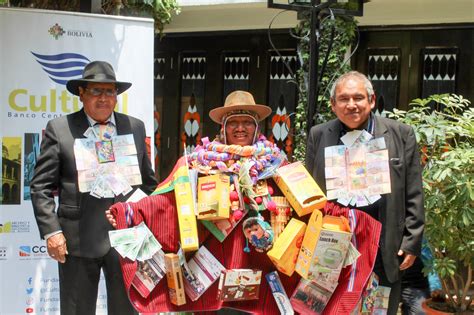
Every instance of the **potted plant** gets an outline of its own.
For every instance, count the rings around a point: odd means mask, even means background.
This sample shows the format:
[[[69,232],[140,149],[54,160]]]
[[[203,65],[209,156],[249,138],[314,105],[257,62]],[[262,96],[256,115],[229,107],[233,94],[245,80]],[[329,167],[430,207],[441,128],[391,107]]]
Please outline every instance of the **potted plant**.
[[[472,303],[474,293],[473,278],[474,254],[474,109],[470,107],[470,102],[461,96],[452,94],[432,95],[425,99],[416,99],[410,103],[411,107],[408,111],[396,110],[388,115],[413,127],[421,150],[422,161],[424,165],[423,178],[426,217],[425,230],[425,237],[434,256],[433,260],[425,268],[425,272],[435,271],[440,278],[446,299],[444,303],[426,303],[433,308],[440,309],[446,306],[443,310],[449,312],[471,314],[474,310]]]

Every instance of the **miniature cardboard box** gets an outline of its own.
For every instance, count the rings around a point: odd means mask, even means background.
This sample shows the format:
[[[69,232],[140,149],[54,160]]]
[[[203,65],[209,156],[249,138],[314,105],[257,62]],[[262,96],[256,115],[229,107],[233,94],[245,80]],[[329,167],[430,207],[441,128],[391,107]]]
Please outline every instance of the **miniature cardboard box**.
[[[198,250],[199,246],[196,217],[194,209],[195,205],[191,185],[189,178],[188,169],[184,167],[180,167],[176,172],[175,177],[174,191],[175,193],[179,227],[180,236],[180,240],[182,248],[185,252],[194,251]]]
[[[272,249],[267,254],[268,256],[279,271],[291,277],[295,269],[296,262],[304,235],[306,227],[305,223],[294,218],[293,217],[273,245]]]
[[[229,197],[230,191],[230,181],[229,176],[222,174],[215,174],[198,178],[198,219],[203,220],[219,220],[229,218],[230,206],[230,201]]]
[[[195,301],[200,298],[203,293],[219,278],[221,271],[225,270],[224,266],[218,261],[206,247],[202,246],[199,249],[189,261],[183,265],[183,278],[185,291],[187,296],[193,301]]]
[[[350,229],[348,221],[345,217],[327,216],[323,216],[319,210],[315,210],[310,217],[296,265],[295,269],[303,278],[314,281],[320,286],[329,291],[333,292],[337,285],[340,272],[351,241],[352,233],[350,233]]]
[[[288,200],[293,208],[300,217],[310,213],[316,209],[322,209],[325,205],[327,200],[325,195],[301,162],[296,162],[278,168],[274,177],[275,182]]]
[[[299,283],[292,295],[290,299],[291,304],[294,310],[301,314],[316,315],[320,315],[323,311],[332,296],[332,292],[328,291],[325,289],[317,285],[317,283],[302,278]]]
[[[259,298],[259,291],[262,275],[262,270],[244,269],[231,269],[229,270],[225,270],[221,272],[218,290],[218,299],[225,301],[231,301],[254,300]]]
[[[143,298],[147,298],[154,289],[166,274],[165,259],[165,253],[160,249],[151,257],[153,258],[143,261],[144,262],[139,261],[137,270],[132,280],[132,285],[140,294]]]
[[[178,306],[186,304],[186,300],[183,279],[183,277],[178,255],[173,253],[165,254],[165,261],[167,280],[168,289],[171,303]]]
[[[282,284],[279,276],[277,271],[273,271],[265,275],[266,278],[276,303],[279,309],[281,315],[294,315],[294,311],[292,307],[289,299]]]

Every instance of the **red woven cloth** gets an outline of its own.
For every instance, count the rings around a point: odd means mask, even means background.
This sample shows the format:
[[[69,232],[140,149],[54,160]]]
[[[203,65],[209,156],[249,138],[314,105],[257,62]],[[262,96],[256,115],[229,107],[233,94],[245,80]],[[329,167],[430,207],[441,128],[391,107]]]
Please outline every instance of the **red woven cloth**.
[[[170,303],[166,281],[161,281],[145,300],[131,284],[132,280],[137,269],[137,263],[126,259],[121,259],[121,264],[125,285],[130,298],[136,309],[141,313],[171,312],[184,311],[213,311],[224,307],[236,309],[256,314],[280,314],[270,289],[266,281],[261,281],[259,300],[236,302],[222,302],[216,299],[217,295],[217,283],[213,284],[195,303],[188,298],[185,305],[178,307]],[[131,226],[134,226],[144,221],[161,244],[165,252],[174,252],[178,251],[179,231],[174,192],[147,197],[136,203],[130,203],[133,213]],[[221,243],[198,223],[202,243],[227,269],[240,268],[253,268],[262,270],[264,275],[276,269],[265,253],[258,253],[252,248],[250,253],[244,253],[245,238],[242,232],[242,221],[227,238]],[[118,229],[127,228],[125,216],[126,203],[117,203],[110,209],[116,218]],[[335,292],[335,299],[331,298],[323,314],[333,314],[341,300],[338,298],[346,292],[347,285],[340,285]],[[292,277],[279,273],[283,285],[289,297],[292,294],[300,278],[296,271]],[[324,211],[329,214],[342,213],[348,213],[349,209],[336,206],[332,203],[328,203]],[[365,260],[369,261],[363,265],[373,266],[376,252],[362,250],[363,255],[358,261]],[[377,235],[377,244],[380,230],[373,222],[368,225]],[[365,230],[361,228],[357,230],[360,235],[367,234],[372,234],[372,230]],[[341,272],[341,279],[346,282],[346,273],[350,266]],[[360,273],[361,278],[360,282],[367,281],[364,273]],[[359,216],[368,217],[365,213],[359,212]],[[339,310],[338,314],[346,314],[344,310]],[[341,294],[337,293],[340,287]],[[308,219],[309,215],[302,219]]]
[[[280,314],[266,280],[262,280],[260,288],[260,296],[258,300],[239,302],[222,302],[217,299],[217,283],[213,284],[197,301],[193,302],[188,297],[186,305],[178,307],[170,303],[166,281],[161,281],[146,300],[130,285],[133,278],[138,264],[127,259],[121,259],[121,265],[125,284],[131,300],[137,310],[142,313],[155,312],[196,311],[210,311],[217,310],[223,307],[233,308],[257,314]],[[165,252],[174,252],[178,251],[179,231],[174,192],[151,196],[136,203],[130,203],[133,213],[132,226],[136,225],[144,221],[161,244]],[[202,229],[199,237],[206,238],[202,244],[228,269],[237,268],[254,268],[262,270],[265,274],[276,269],[264,253],[259,253],[252,249],[250,253],[244,253],[245,242],[241,222],[227,238],[221,243],[214,237]],[[117,221],[117,228],[127,228],[125,217],[125,203],[117,203],[111,210]],[[291,278],[285,275],[280,275],[286,291],[292,293],[300,278],[295,274]]]
[[[353,234],[352,241],[353,244],[361,254],[355,263],[342,269],[339,278],[339,283],[335,291],[334,291],[328,304],[325,308],[323,314],[350,314],[357,305],[362,294],[366,287],[368,279],[372,272],[375,263],[381,231],[381,223],[362,211],[346,208],[329,202],[324,209],[323,213],[338,216],[343,216],[349,219]]]

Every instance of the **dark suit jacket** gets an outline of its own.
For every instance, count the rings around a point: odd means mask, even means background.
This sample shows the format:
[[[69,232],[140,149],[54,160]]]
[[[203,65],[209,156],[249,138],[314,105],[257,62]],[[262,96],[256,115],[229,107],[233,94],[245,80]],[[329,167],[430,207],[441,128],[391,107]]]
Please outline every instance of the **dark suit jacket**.
[[[400,249],[409,254],[419,255],[421,250],[421,243],[424,226],[424,214],[421,169],[419,154],[414,133],[411,127],[396,121],[375,116],[375,138],[384,137],[388,150],[391,181],[391,193],[383,196],[379,209],[379,220],[382,224],[382,234],[380,240],[380,247],[385,271],[389,281],[394,282],[399,279],[399,266],[400,262],[396,252]],[[342,124],[339,120],[335,119],[323,124],[315,126],[311,129],[306,150],[306,166],[321,188],[326,193],[324,154],[324,147],[338,145]]]
[[[107,231],[113,229],[107,220],[104,213],[113,203],[125,200],[128,196],[120,198],[106,198],[98,199],[87,193],[80,193],[78,189],[77,173],[73,147],[75,138],[84,138],[84,133],[90,125],[83,109],[72,114],[54,119],[48,122],[41,145],[41,151],[35,169],[35,173],[31,183],[31,197],[35,214],[41,237],[61,229],[66,237],[68,251],[70,255],[81,257],[95,258],[103,256],[111,249]],[[141,173],[142,181],[141,189],[146,193],[151,193],[155,188],[157,184],[146,149],[145,142],[146,133],[143,122],[135,118],[115,112],[115,121],[118,135],[133,134]],[[56,189],[58,191],[59,203],[57,211],[53,193]]]

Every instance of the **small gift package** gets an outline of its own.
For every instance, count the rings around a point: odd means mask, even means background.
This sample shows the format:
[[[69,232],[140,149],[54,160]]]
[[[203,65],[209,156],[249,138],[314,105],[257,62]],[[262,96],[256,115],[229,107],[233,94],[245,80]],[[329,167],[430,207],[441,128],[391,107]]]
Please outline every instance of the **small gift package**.
[[[327,304],[332,294],[333,293],[319,286],[315,283],[302,278],[290,299],[291,304],[294,310],[302,314],[316,315],[320,315],[323,311]]]
[[[270,212],[271,217],[270,218],[271,225],[274,233],[274,241],[278,238],[283,231],[290,218],[291,214],[291,209],[289,204],[286,198],[282,196],[273,196],[272,199],[275,203],[276,207],[275,211]]]
[[[165,261],[167,281],[169,294],[171,303],[178,306],[182,305],[186,303],[182,271],[178,255],[173,253],[165,254]]]
[[[305,223],[294,218],[292,218],[279,237],[274,243],[271,250],[267,252],[268,256],[279,271],[289,276],[293,274],[303,238],[305,233],[306,225]]]
[[[302,277],[315,282],[320,286],[331,292],[333,292],[337,285],[340,272],[350,245],[352,235],[347,218],[334,216],[323,216],[319,210],[315,210],[311,216],[306,231],[296,265],[296,270]]]
[[[175,181],[174,188],[178,217],[180,237],[180,241],[182,248],[185,252],[194,251],[198,249],[199,245],[196,216],[195,213],[194,201],[191,184],[189,176],[188,169],[184,167],[181,167],[176,171],[174,181]]]
[[[279,276],[277,271],[273,271],[265,275],[267,281],[271,290],[276,303],[279,309],[281,315],[294,315],[294,311],[292,307],[289,299],[282,284]]]
[[[211,254],[207,248],[202,246],[188,262],[184,264],[183,269],[184,282],[185,292],[192,301],[196,301],[219,277],[221,273],[225,269],[219,261]]]
[[[230,181],[229,176],[222,174],[215,174],[198,178],[198,219],[203,220],[217,220],[229,218],[230,203],[229,196]]]
[[[262,274],[262,270],[242,269],[233,269],[229,270],[225,270],[221,272],[218,290],[218,299],[225,301],[232,301],[253,300],[258,299]]]
[[[296,162],[278,168],[274,177],[275,182],[288,200],[293,208],[300,217],[310,213],[316,209],[322,209],[326,203],[326,197],[312,177],[301,162]]]

